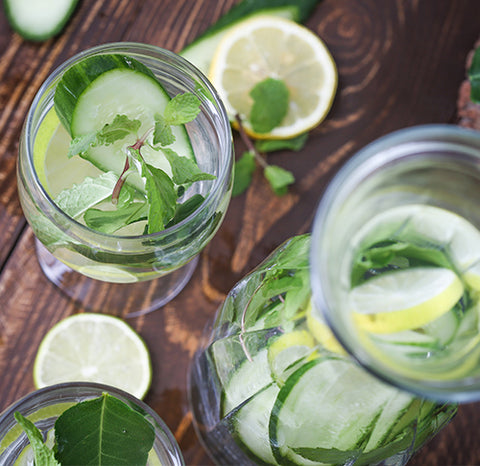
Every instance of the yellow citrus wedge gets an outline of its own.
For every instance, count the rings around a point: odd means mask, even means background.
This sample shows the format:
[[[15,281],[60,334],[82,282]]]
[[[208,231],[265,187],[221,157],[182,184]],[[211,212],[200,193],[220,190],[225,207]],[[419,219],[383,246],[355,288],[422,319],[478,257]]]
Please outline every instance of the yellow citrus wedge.
[[[236,113],[240,115],[246,131],[254,138],[265,139],[288,139],[304,133],[318,125],[326,116],[331,106],[337,87],[337,70],[333,59],[328,49],[318,36],[306,28],[290,20],[272,16],[260,15],[241,22],[230,30],[222,39],[216,49],[209,72],[209,77],[219,93],[225,105],[231,121],[234,121]],[[253,101],[250,93],[254,86],[268,78],[284,81],[289,93],[289,108],[281,123],[268,133],[256,133],[249,122],[249,116]]]

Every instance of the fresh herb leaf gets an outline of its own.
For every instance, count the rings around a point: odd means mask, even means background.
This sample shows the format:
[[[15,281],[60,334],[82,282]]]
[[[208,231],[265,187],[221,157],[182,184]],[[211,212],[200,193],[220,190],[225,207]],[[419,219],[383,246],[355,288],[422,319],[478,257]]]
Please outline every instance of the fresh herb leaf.
[[[167,104],[164,113],[165,122],[170,125],[181,125],[194,120],[200,111],[200,100],[194,95],[190,93],[185,93],[183,94],[179,94],[171,99]]]
[[[85,135],[74,138],[71,142],[67,156],[70,158],[78,154],[82,154],[88,150],[89,148],[93,146],[96,141],[97,136],[97,132],[92,132]]]
[[[208,173],[202,172],[194,160],[187,157],[180,156],[173,150],[166,148],[161,148],[168,161],[172,170],[173,182],[178,185],[204,180],[212,180],[216,179],[216,176]]]
[[[161,144],[163,146],[167,146],[173,144],[175,141],[175,137],[173,133],[170,125],[168,124],[163,116],[157,113],[155,116],[155,125],[153,139],[153,145]]]
[[[121,228],[136,222],[144,220],[147,220],[148,211],[146,202],[133,202],[135,203],[124,204],[115,210],[108,211],[92,208],[87,210],[84,215],[85,224],[90,228],[107,234],[113,234]]]
[[[277,195],[283,195],[287,193],[287,187],[295,182],[295,178],[291,172],[278,166],[274,165],[268,165],[264,170],[264,174],[272,189]]]
[[[68,409],[55,422],[55,435],[57,447],[56,458],[63,466],[85,464],[145,465],[155,437],[154,428],[142,415],[111,395],[104,393],[101,397],[79,403]]]
[[[255,155],[252,151],[245,151],[242,155],[234,164],[234,180],[232,192],[232,196],[237,196],[243,193],[250,186],[253,176],[253,174],[256,168]]]
[[[109,145],[117,141],[123,139],[130,134],[135,133],[139,130],[141,123],[139,120],[131,120],[125,115],[116,115],[112,123],[107,123],[97,134],[96,145]]]
[[[480,103],[480,47],[477,47],[474,52],[472,61],[468,71],[469,80],[471,85],[471,92],[470,96],[473,103]]]
[[[276,140],[272,139],[258,140],[255,141],[255,145],[256,149],[260,152],[272,152],[282,150],[287,150],[300,151],[304,146],[308,138],[308,133],[305,133],[290,139],[280,139]]]
[[[191,198],[187,199],[184,203],[177,204],[175,213],[173,218],[166,226],[167,228],[172,226],[180,222],[186,218],[196,210],[202,204],[205,199],[202,195],[198,194],[194,194]]]
[[[249,119],[254,131],[258,133],[267,133],[271,131],[281,123],[288,111],[289,99],[289,92],[287,87],[283,81],[272,78],[268,78],[256,84],[250,92],[253,102]]]
[[[35,466],[60,466],[60,463],[55,458],[53,450],[47,447],[44,442],[42,434],[38,428],[33,423],[18,412],[14,412],[15,419],[20,425],[26,433],[34,453],[35,461]]]
[[[118,179],[117,175],[112,172],[106,172],[94,178],[88,176],[80,184],[75,184],[71,187],[59,193],[55,200],[56,205],[69,216],[73,218],[77,218],[81,215],[88,209],[111,196],[113,190]]]

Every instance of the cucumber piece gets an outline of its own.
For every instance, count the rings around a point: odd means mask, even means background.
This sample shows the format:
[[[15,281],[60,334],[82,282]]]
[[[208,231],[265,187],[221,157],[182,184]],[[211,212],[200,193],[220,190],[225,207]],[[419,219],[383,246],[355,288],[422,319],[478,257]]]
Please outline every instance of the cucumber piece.
[[[163,114],[170,97],[152,73],[146,66],[130,57],[121,55],[96,55],[85,59],[75,64],[65,72],[57,86],[54,98],[55,109],[61,122],[70,133],[72,137],[76,137],[99,131],[104,125],[112,122],[117,114],[126,115],[131,119],[140,120],[141,124],[138,135],[142,135],[154,125],[154,115],[158,113]],[[82,156],[103,171],[112,171],[118,175],[122,172],[125,162],[125,147],[134,143],[137,137],[133,134],[108,146],[99,146],[90,148]],[[172,126],[173,133],[176,139],[175,143],[169,147],[180,155],[194,159],[194,153],[185,126]],[[171,174],[170,165],[161,151],[156,151],[147,144],[142,147],[142,155],[146,162]],[[126,181],[143,191],[144,181],[136,174],[131,174]]]
[[[381,383],[349,361],[341,358],[318,359],[305,364],[288,378],[278,395],[271,413],[269,424],[269,433],[273,453],[279,463],[289,462],[301,465],[331,463],[332,454],[344,459],[346,454],[348,458],[357,458],[362,451],[358,449],[363,446],[381,413],[382,408],[396,391]],[[318,455],[326,454],[324,461],[320,461]],[[306,452],[310,452],[311,456],[307,459]]]
[[[8,20],[11,26],[19,35],[28,40],[37,41],[42,41],[54,36],[59,33],[63,29],[73,13],[79,0],[4,0],[4,9]]]
[[[298,22],[304,22],[309,16],[319,1],[320,0],[244,0],[232,8],[213,25],[179,53],[181,55],[195,65],[206,75],[208,75],[210,64],[218,44],[222,38],[229,29],[241,21],[258,14],[265,14],[278,16]]]
[[[235,413],[233,422],[234,434],[241,446],[256,463],[276,464],[271,448],[268,428],[270,416],[270,414],[280,389],[276,384],[272,384],[259,392],[254,396]]]

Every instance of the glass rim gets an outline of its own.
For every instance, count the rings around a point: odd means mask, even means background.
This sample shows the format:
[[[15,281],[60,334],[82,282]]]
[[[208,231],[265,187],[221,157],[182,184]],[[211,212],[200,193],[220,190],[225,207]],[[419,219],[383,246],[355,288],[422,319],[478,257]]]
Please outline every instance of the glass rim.
[[[220,195],[231,173],[233,164],[233,139],[229,119],[222,100],[216,90],[201,70],[181,56],[171,51],[155,45],[138,42],[110,42],[97,45],[81,51],[64,61],[49,74],[36,93],[27,113],[25,121],[25,142],[27,157],[27,162],[34,179],[36,190],[43,195],[43,199],[66,223],[75,225],[75,227],[93,237],[125,241],[152,240],[162,239],[174,233],[190,223],[201,213],[207,211]],[[220,115],[222,125],[226,130],[221,142],[225,144],[224,154],[228,154],[228,163],[220,165],[219,174],[213,182],[212,187],[200,206],[186,218],[179,222],[158,232],[138,235],[118,235],[105,233],[89,228],[68,215],[58,207],[39,180],[33,161],[33,151],[34,143],[33,126],[34,114],[46,93],[55,80],[60,78],[61,74],[74,63],[83,58],[104,52],[121,53],[128,55],[125,48],[137,48],[136,53],[148,52],[178,63],[181,67],[183,73],[189,73],[198,78],[214,99],[214,103]],[[51,217],[49,213],[43,212],[46,216]]]
[[[364,177],[376,169],[383,167],[408,155],[406,151],[408,145],[416,144],[415,139],[421,137],[434,149],[439,147],[462,148],[463,154],[476,158],[480,165],[480,150],[471,148],[474,144],[480,149],[480,132],[450,124],[424,124],[398,130],[380,137],[359,150],[342,166],[329,183],[317,206],[312,226],[312,241],[309,255],[312,296],[327,324],[341,344],[354,359],[365,369],[380,379],[399,388],[407,390],[417,395],[434,399],[444,402],[471,402],[480,398],[480,377],[458,379],[451,381],[420,379],[387,364],[374,356],[364,348],[351,328],[347,328],[340,315],[328,304],[326,294],[327,270],[328,266],[323,245],[327,220],[332,211],[336,210]],[[346,178],[355,180],[351,183],[352,188],[346,186]],[[390,146],[403,145],[403,149],[397,146],[389,152]],[[418,152],[409,156],[419,155]]]
[[[158,426],[179,455],[181,456],[181,452],[177,442],[171,431],[161,417],[147,404],[133,395],[119,388],[101,383],[77,381],[79,382],[64,382],[44,387],[30,392],[8,406],[0,414],[0,432],[2,429],[2,425],[10,420],[11,422],[5,426],[9,429],[17,423],[13,416],[14,412],[18,410],[24,404],[34,400],[40,396],[46,394],[78,389],[80,391],[84,389],[96,391],[100,394],[106,392],[112,395],[120,397],[134,404],[140,408],[153,419]],[[66,401],[59,398],[58,402]],[[36,406],[32,404],[32,407]]]

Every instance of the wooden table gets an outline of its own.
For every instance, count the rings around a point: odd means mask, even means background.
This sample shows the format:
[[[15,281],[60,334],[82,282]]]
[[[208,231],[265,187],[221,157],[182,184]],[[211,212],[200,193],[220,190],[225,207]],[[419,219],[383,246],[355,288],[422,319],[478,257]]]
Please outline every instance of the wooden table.
[[[186,402],[186,369],[199,341],[201,330],[232,286],[287,238],[310,230],[316,206],[328,181],[348,158],[367,143],[393,130],[423,123],[457,122],[456,103],[459,86],[465,76],[465,58],[480,34],[479,0],[322,0],[307,23],[328,45],[337,63],[339,72],[339,90],[328,119],[313,131],[305,148],[299,153],[282,152],[270,156],[270,161],[294,172],[297,181],[286,197],[275,197],[258,171],[248,192],[232,200],[227,216],[218,234],[201,255],[200,262],[189,285],[175,300],[156,312],[129,321],[147,342],[152,354],[154,375],[152,386],[146,400],[164,419],[175,435],[189,465],[212,464],[195,436]],[[63,34],[44,43],[27,43],[9,29],[4,13],[0,12],[0,393],[0,410],[33,389],[32,369],[35,352],[44,334],[60,319],[83,310],[61,295],[41,272],[34,253],[33,236],[22,214],[17,194],[15,172],[21,126],[36,91],[53,68],[78,51],[100,43],[118,41],[139,41],[178,51],[233,5],[237,0],[83,0]],[[480,403],[462,406],[450,425],[413,458],[411,465],[480,465]],[[237,155],[245,148],[236,136]]]

